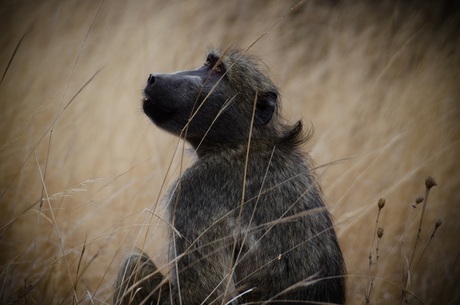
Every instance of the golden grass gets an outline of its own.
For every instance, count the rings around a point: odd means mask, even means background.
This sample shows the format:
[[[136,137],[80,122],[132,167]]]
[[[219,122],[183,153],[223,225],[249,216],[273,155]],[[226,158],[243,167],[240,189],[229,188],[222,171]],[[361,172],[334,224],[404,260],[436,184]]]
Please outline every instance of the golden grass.
[[[27,304],[109,303],[115,274],[122,257],[135,246],[143,248],[159,263],[165,262],[165,242],[161,207],[156,205],[181,160],[180,148],[173,159],[178,141],[152,125],[140,109],[141,92],[149,72],[179,70],[198,66],[203,62],[206,49],[211,45],[249,47],[298,1],[157,1],[82,1],[4,2],[0,3],[0,71],[3,75],[0,87],[0,271],[0,303]],[[446,12],[441,9],[444,3],[414,2],[374,4],[349,1],[306,1],[252,47],[251,52],[264,60],[282,93],[285,117],[292,121],[301,118],[315,126],[315,137],[307,148],[318,165],[345,159],[318,171],[329,207],[335,218],[348,269],[349,304],[363,304],[371,282],[370,304],[403,304],[406,297],[410,304],[454,304],[459,301],[460,261],[460,176],[460,89],[459,14],[451,8]],[[425,193],[424,180],[429,174],[436,179],[438,186],[431,189],[418,238],[422,206],[412,207],[418,194]],[[385,232],[378,240],[378,264],[374,239],[379,197],[387,201],[379,216],[378,224]],[[373,265],[369,265],[369,251],[374,252]]]

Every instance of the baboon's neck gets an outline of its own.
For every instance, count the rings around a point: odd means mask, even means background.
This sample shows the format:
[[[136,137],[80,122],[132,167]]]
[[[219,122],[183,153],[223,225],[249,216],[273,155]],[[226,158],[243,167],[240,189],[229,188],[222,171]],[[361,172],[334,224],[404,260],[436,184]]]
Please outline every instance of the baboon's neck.
[[[197,154],[199,158],[202,158],[214,155],[238,155],[240,154],[245,155],[247,151],[249,145],[251,152],[262,151],[271,151],[275,145],[276,141],[273,139],[265,139],[254,137],[250,139],[250,142],[248,138],[237,140],[217,141],[213,142],[209,141],[204,141],[195,145],[192,141],[190,141]]]
[[[263,131],[255,129],[249,141],[249,137],[235,138],[225,138],[213,139],[209,138],[203,140],[199,139],[187,139],[187,140],[195,150],[199,158],[211,155],[222,154],[226,154],[231,151],[234,152],[246,152],[248,145],[253,152],[271,151],[275,146],[278,149],[296,150],[308,140],[313,132],[309,131],[305,136],[302,131],[302,124],[299,120],[294,126],[285,125],[279,130],[273,128],[262,130]]]

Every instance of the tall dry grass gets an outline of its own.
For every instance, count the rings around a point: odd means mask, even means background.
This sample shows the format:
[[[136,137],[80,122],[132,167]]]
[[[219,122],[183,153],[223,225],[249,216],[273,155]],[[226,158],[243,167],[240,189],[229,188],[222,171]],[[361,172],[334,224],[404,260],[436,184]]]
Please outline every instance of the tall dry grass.
[[[282,90],[285,117],[293,121],[301,118],[315,126],[315,136],[307,148],[318,165],[341,160],[318,171],[329,208],[333,213],[348,269],[349,304],[372,304],[455,304],[459,301],[460,261],[460,176],[460,111],[460,17],[454,2],[388,1],[381,4],[363,1],[306,1],[271,28],[297,1],[60,1],[33,1],[0,2],[0,71],[2,75],[0,87],[0,271],[0,304],[109,304],[113,280],[121,258],[135,246],[142,247],[158,262],[165,262],[164,224],[157,218],[150,222],[151,212],[163,213],[155,204],[164,192],[162,185],[178,175],[174,170],[181,158],[179,151],[168,170],[178,140],[151,125],[140,109],[141,92],[149,72],[178,70],[201,65],[208,46],[239,46],[245,49],[263,35],[250,50],[266,62],[272,77]],[[433,175],[438,185],[431,189],[428,203],[415,204],[416,196],[425,196],[425,177]],[[385,206],[380,209],[377,205],[379,198],[385,198]],[[376,236],[378,227],[383,229],[383,236]]]

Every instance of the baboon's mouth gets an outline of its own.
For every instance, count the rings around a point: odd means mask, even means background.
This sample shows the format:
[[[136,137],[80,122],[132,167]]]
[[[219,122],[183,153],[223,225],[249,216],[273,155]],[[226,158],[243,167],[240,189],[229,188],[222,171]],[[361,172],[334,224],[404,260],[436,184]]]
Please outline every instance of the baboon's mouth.
[[[163,109],[161,110],[165,111],[167,110],[162,108],[158,103],[154,101],[155,100],[147,95],[144,95],[143,100],[143,106],[149,108],[153,107]]]
[[[151,103],[151,98],[145,95],[144,94],[143,101],[145,103]]]
[[[143,102],[143,106],[144,110],[148,109],[152,107],[153,107],[154,104],[151,98],[145,95],[144,96],[142,102]]]
[[[149,117],[153,120],[155,121],[159,121],[163,120],[167,118],[173,113],[173,109],[170,109],[163,106],[159,102],[147,95],[144,95],[143,100],[143,109],[145,113]]]

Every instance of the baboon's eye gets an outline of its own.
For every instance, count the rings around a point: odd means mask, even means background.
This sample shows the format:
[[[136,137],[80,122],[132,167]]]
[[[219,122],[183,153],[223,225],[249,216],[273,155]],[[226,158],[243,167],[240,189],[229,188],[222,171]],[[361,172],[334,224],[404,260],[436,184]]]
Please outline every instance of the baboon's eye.
[[[213,71],[219,73],[221,73],[223,70],[222,64],[218,64],[220,65],[216,65],[213,67]]]
[[[205,64],[204,62],[204,66],[210,67],[212,71],[212,72],[221,74],[224,70],[223,64],[222,61],[219,60],[219,58],[212,55],[209,55],[207,58]]]

